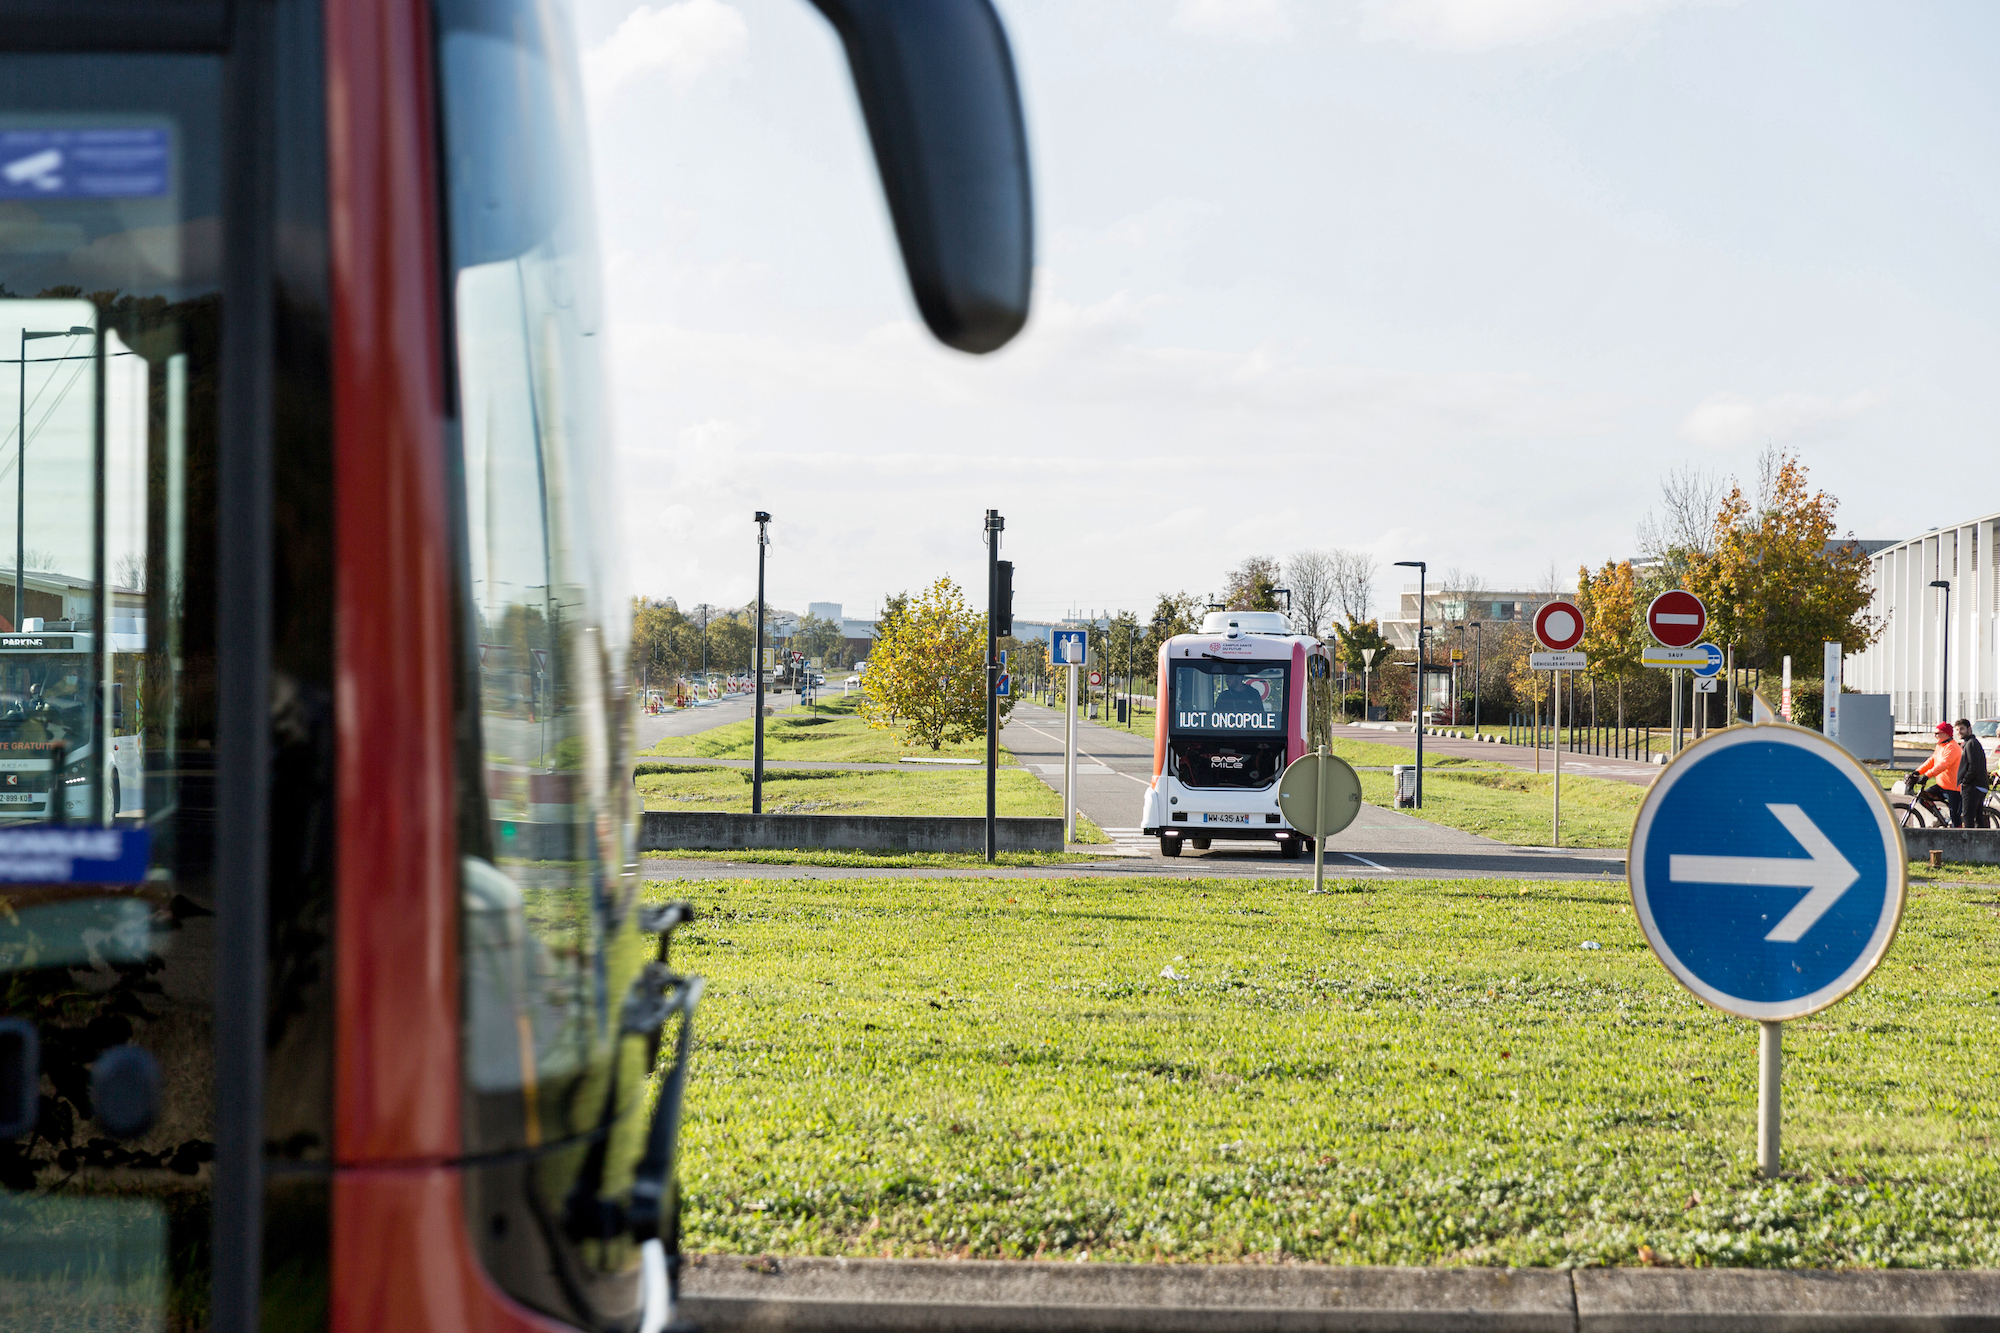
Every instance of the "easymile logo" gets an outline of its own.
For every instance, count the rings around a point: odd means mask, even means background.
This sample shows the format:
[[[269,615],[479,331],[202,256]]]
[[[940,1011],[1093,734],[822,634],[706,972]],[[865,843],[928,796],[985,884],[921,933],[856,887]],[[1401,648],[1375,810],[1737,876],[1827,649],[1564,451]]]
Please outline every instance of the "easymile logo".
[[[1243,755],[1224,755],[1219,754],[1208,756],[1211,768],[1241,770],[1243,766]]]

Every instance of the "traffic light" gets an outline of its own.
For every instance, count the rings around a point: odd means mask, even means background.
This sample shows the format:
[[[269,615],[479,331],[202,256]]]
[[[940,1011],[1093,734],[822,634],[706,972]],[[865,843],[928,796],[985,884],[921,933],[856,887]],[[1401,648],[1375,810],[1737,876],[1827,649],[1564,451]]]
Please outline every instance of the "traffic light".
[[[1011,636],[1013,627],[1013,575],[1014,569],[1012,561],[998,561],[998,587],[994,610],[995,631],[998,636]]]

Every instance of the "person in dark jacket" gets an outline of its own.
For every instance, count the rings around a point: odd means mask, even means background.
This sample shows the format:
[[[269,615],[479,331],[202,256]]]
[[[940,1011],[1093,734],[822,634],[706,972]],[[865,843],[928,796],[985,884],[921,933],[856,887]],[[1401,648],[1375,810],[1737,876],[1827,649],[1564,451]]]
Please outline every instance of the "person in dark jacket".
[[[1962,816],[1959,826],[1967,828],[1987,828],[1985,802],[1991,779],[1985,750],[1981,741],[1974,735],[1969,719],[1959,719],[1955,724],[1961,752],[1958,769]]]

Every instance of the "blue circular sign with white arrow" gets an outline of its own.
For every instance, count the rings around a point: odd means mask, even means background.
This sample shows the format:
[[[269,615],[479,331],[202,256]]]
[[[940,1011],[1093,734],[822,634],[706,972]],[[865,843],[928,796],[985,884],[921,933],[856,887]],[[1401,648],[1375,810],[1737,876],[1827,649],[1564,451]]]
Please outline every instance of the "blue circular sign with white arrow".
[[[1688,748],[1656,779],[1637,816],[1628,852],[1628,872],[1635,912],[1648,942],[1667,969],[1696,996],[1726,1013],[1766,1021],[1799,1018],[1834,1003],[1857,987],[1882,959],[1898,925],[1906,892],[1906,851],[1886,798],[1871,774],[1839,747],[1813,731],[1783,724],[1728,728]]]

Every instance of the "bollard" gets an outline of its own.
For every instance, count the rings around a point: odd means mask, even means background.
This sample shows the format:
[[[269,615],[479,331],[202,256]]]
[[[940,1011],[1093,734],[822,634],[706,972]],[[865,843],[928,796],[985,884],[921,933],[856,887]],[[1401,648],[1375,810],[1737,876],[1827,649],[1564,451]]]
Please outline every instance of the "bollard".
[[[1928,854],[1929,866],[1933,869],[1938,869],[1942,868],[1943,860],[1943,852],[1939,849],[1931,849]]]

